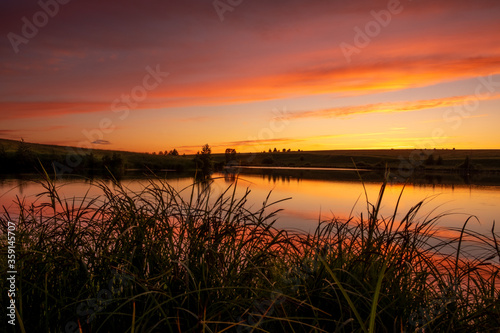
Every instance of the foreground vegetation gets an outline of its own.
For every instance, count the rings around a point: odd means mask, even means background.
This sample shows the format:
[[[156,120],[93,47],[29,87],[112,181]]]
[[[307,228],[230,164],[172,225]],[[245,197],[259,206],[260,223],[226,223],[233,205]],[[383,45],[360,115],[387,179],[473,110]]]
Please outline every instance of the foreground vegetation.
[[[178,192],[165,181],[153,180],[139,193],[132,193],[117,182],[111,187],[100,184],[103,196],[66,199],[59,196],[55,183],[46,175],[43,183],[46,190],[33,204],[19,198],[18,211],[5,211],[0,219],[3,237],[9,221],[16,223],[17,263],[17,331],[28,332],[398,332],[444,332],[453,331],[496,332],[500,326],[500,243],[493,228],[491,235],[481,235],[467,230],[466,223],[451,235],[440,239],[437,224],[440,217],[420,217],[421,202],[414,206],[401,221],[395,219],[398,203],[394,203],[395,216],[383,219],[378,213],[385,187],[383,183],[377,202],[367,205],[367,212],[346,221],[336,219],[320,222],[314,234],[301,234],[273,228],[277,211],[268,199],[260,209],[248,210],[246,203],[249,193],[237,198],[234,184],[217,198],[210,195],[210,181],[197,183]],[[1,273],[6,272],[7,245],[2,239],[1,256]],[[1,323],[3,332],[11,328],[4,317]],[[2,290],[8,290],[6,277],[2,276]],[[2,304],[9,304],[5,291],[2,295]]]

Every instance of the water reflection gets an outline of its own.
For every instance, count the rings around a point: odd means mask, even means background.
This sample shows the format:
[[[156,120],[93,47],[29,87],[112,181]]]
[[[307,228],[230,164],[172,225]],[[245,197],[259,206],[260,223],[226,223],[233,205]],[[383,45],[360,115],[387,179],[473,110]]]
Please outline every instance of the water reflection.
[[[318,221],[335,217],[347,219],[351,215],[357,216],[366,211],[365,189],[369,200],[375,203],[383,177],[381,172],[361,172],[365,186],[360,182],[358,173],[345,171],[332,172],[317,170],[247,170],[239,169],[240,173],[226,173],[214,174],[211,179],[196,183],[194,188],[190,187],[193,183],[193,177],[171,173],[162,176],[173,187],[178,190],[184,189],[183,194],[188,200],[192,189],[196,193],[209,193],[215,198],[237,181],[236,195],[241,197],[248,187],[251,191],[248,202],[249,208],[259,209],[271,190],[271,200],[277,201],[289,197],[293,198],[280,203],[272,208],[282,209],[276,226],[310,231],[314,229]],[[426,214],[451,213],[440,220],[441,225],[449,227],[457,227],[462,225],[469,215],[476,215],[481,223],[473,221],[468,225],[479,232],[490,233],[492,222],[500,217],[500,183],[492,175],[465,179],[458,175],[428,175],[424,177],[414,179],[412,183],[406,184],[395,178],[390,177],[381,209],[381,215],[387,217],[392,215],[400,193],[404,190],[397,217],[401,219],[411,207],[422,200],[428,199],[422,211],[423,219]],[[35,200],[37,194],[43,192],[42,186],[28,177],[13,179],[0,179],[0,205],[8,209],[14,209],[17,196]],[[117,185],[112,179],[92,178],[67,178],[56,183],[63,198],[82,197],[88,192],[89,198],[102,195],[100,188],[92,185],[101,182],[116,190]],[[160,181],[148,179],[141,174],[123,178],[119,181],[122,186],[130,191],[140,191],[150,182]]]

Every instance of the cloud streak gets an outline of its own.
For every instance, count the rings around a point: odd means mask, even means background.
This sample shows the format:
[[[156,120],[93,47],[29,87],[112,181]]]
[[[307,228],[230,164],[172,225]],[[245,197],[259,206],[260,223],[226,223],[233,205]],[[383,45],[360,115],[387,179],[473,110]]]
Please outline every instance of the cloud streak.
[[[138,104],[132,112],[137,110],[206,105],[219,105],[267,100],[297,96],[321,94],[340,94],[353,96],[358,95],[399,90],[411,87],[432,85],[446,80],[459,80],[476,76],[478,74],[486,74],[498,69],[500,62],[500,57],[492,59],[466,59],[449,64],[434,63],[428,67],[415,60],[378,65],[372,64],[349,69],[325,67],[306,71],[270,76],[264,76],[251,78],[191,85],[189,87],[168,85],[165,89],[161,87],[149,94],[147,100]],[[121,95],[109,96],[110,102],[78,100],[69,102],[63,101],[47,102],[43,101],[27,102],[0,102],[1,114],[2,119],[21,119],[35,117],[56,116],[107,111],[111,112],[111,101]],[[413,101],[406,106],[402,103],[394,103],[393,108],[425,109],[440,104],[453,103],[453,98],[445,98],[441,100],[433,100],[423,101],[412,107]],[[331,112],[340,114],[349,113],[349,108],[340,108]],[[408,74],[407,68],[421,68],[413,74]],[[359,106],[358,111],[354,107],[352,112],[361,113],[366,106]],[[382,105],[371,105],[369,109],[385,107]]]
[[[103,145],[107,145],[111,144],[111,142],[107,140],[96,140],[92,142],[92,144]]]
[[[6,36],[11,32],[22,34],[23,17],[31,18],[40,8],[37,2],[4,0],[0,45],[0,120],[9,124],[26,123],[28,128],[35,128],[42,117],[75,127],[74,137],[60,129],[37,135],[38,140],[53,141],[77,140],[82,130],[101,112],[113,120],[112,102],[142,83],[146,67],[158,64],[171,75],[155,89],[148,92],[147,98],[130,110],[135,126],[124,127],[110,134],[111,145],[128,146],[134,137],[134,131],[146,132],[159,126],[144,115],[144,110],[160,110],[187,133],[202,137],[204,122],[214,119],[213,106],[224,106],[224,112],[234,105],[250,115],[245,121],[250,122],[254,113],[264,114],[259,105],[278,101],[292,109],[303,109],[290,117],[297,120],[313,118],[319,120],[332,117],[339,118],[370,113],[409,112],[456,105],[467,96],[445,97],[453,93],[443,88],[440,94],[418,101],[407,101],[403,90],[457,82],[476,77],[500,73],[500,3],[496,0],[467,1],[463,0],[421,1],[401,1],[405,9],[392,19],[390,24],[348,63],[339,47],[341,43],[354,43],[355,27],[363,28],[373,17],[370,12],[387,9],[387,0],[363,0],[352,2],[313,0],[246,1],[232,12],[228,12],[222,24],[210,1],[136,1],[104,2],[95,0],[71,1],[60,8],[59,13],[16,53]],[[382,92],[402,93],[396,97],[397,102],[326,108],[323,100],[352,96],[375,95]],[[227,132],[221,124],[199,141],[238,145],[253,145],[237,131]],[[286,134],[290,141],[313,135],[312,129],[306,133]],[[298,99],[312,100],[310,108],[292,105]],[[68,115],[80,114],[81,123],[71,124]],[[181,107],[191,107],[186,120]],[[150,149],[144,141],[144,150]],[[258,142],[265,145],[273,142]]]
[[[289,119],[318,118],[322,118],[343,117],[363,114],[378,113],[411,112],[416,111],[462,105],[467,101],[472,100],[476,96],[458,96],[456,97],[451,97],[426,100],[407,101],[380,103],[339,107],[318,110],[289,113],[287,117]],[[500,99],[500,93],[486,98],[490,100]]]

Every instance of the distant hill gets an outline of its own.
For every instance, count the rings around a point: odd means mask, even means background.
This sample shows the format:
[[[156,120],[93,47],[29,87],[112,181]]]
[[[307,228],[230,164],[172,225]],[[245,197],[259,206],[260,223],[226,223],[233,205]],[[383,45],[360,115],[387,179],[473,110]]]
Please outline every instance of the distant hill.
[[[31,143],[13,140],[0,139],[0,173],[40,172],[42,164],[47,171],[57,170],[57,174],[82,174],[105,173],[122,174],[126,169],[149,170],[167,170],[183,171],[195,168],[191,158],[179,156],[160,155],[99,149],[86,149],[62,146]]]
[[[143,153],[127,152],[115,150],[99,149],[88,149],[70,146],[52,145],[24,142],[25,144],[29,145],[33,152],[42,154],[47,153],[56,153],[65,154],[69,151],[73,150],[75,151],[88,153],[92,152],[97,155],[104,154],[112,153],[114,152],[118,153],[131,154],[145,154]],[[12,152],[17,150],[22,141],[5,139],[0,138],[0,147],[3,147],[8,152]]]
[[[247,166],[308,167],[358,168],[362,169],[383,170],[388,167],[394,172],[406,173],[413,172],[439,173],[460,172],[464,173],[481,172],[500,172],[500,149],[489,150],[427,149],[422,150],[402,149],[388,149],[384,150],[341,150],[238,153],[227,156],[223,154],[212,154],[216,170],[222,170],[226,164]],[[141,170],[165,170],[186,171],[195,170],[194,155],[182,156],[161,155],[101,149],[84,149],[72,147],[31,143],[4,139],[0,139],[0,173],[40,172],[40,162],[48,170],[52,170],[54,165],[59,173],[105,173],[109,170],[118,174],[130,169]]]
[[[338,150],[281,152],[250,154],[237,154],[242,165],[257,165],[299,167],[327,167],[354,168],[383,169],[387,166],[396,172],[399,168],[412,167],[416,169],[437,170],[446,170],[457,169],[469,159],[470,165],[474,165],[478,170],[500,171],[500,150],[471,150],[437,149],[414,150],[410,149],[389,149],[385,150]]]

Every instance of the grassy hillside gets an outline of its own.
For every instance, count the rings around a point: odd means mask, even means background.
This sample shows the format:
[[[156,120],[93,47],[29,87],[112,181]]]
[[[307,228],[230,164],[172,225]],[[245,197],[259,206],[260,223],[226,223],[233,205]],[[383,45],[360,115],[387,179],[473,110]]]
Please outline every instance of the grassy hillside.
[[[322,167],[353,168],[356,164],[357,168],[380,170],[388,167],[397,172],[406,173],[420,172],[431,173],[441,173],[460,172],[464,173],[491,172],[496,173],[500,172],[500,150],[460,150],[450,149],[404,150],[392,149],[390,150],[347,150],[303,151],[262,153],[240,153],[230,156],[223,154],[213,154],[213,160],[216,170],[220,170],[230,161],[235,164],[249,166],[304,167]],[[31,172],[36,171],[36,167],[40,165],[39,159],[45,167],[52,169],[53,164],[58,166],[59,173],[70,173],[105,172],[108,168],[116,174],[130,169],[143,170],[151,169],[156,170],[166,169],[180,171],[195,170],[195,155],[182,156],[160,155],[99,149],[92,150],[79,148],[21,142],[12,140],[0,139],[0,172],[6,173]]]
[[[141,153],[95,149],[91,150],[81,148],[38,144],[4,139],[0,139],[0,172],[7,173],[32,172],[41,171],[40,162],[47,170],[52,170],[54,165],[58,174],[87,173],[98,173],[107,172],[107,169],[118,175],[129,169],[148,170],[162,170],[166,169],[180,171],[195,169],[192,159],[184,156],[156,155]]]
[[[358,168],[383,169],[386,165],[395,170],[411,167],[415,169],[423,169],[429,171],[445,171],[458,170],[468,157],[470,168],[479,171],[500,171],[500,150],[452,150],[435,149],[431,150],[345,150],[285,152],[249,154],[245,153],[237,154],[237,161],[243,165],[256,166],[260,165],[296,167],[328,167],[353,168],[355,164]],[[224,159],[224,155],[220,154],[215,158],[220,161]]]

